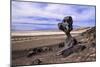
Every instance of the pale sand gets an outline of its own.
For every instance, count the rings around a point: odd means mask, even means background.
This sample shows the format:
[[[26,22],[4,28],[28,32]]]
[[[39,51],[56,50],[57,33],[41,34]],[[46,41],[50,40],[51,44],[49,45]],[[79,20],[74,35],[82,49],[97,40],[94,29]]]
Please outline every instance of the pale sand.
[[[46,35],[56,35],[59,34],[57,35],[62,34],[66,34],[64,32],[60,31],[22,31],[24,32],[20,31],[22,32],[13,32],[12,31],[11,36],[33,36]],[[81,33],[86,31],[87,30],[89,29],[81,29],[83,30],[72,31],[71,34],[76,33]]]
[[[27,32],[27,35],[26,32],[23,32],[19,33],[21,32],[12,33],[12,37],[11,41],[12,45],[12,50],[21,50],[33,48],[43,46],[45,46],[57,44],[63,42],[65,40],[66,36],[62,31],[56,31],[58,32],[54,31],[50,31],[46,32],[46,31],[43,32],[37,31],[33,32]],[[85,30],[73,31],[71,32],[72,36],[76,36],[81,33],[86,31],[88,29],[83,29]]]

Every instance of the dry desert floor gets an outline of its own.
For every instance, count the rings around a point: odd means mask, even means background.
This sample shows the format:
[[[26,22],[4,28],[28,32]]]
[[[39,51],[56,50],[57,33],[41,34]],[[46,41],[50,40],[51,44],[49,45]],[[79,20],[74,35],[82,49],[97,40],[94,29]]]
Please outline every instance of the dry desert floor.
[[[95,61],[96,56],[95,39],[94,34],[95,36],[95,31],[94,27],[93,29],[91,28],[87,28],[89,29],[85,29],[74,31],[71,32],[72,36],[75,37],[78,42],[77,44],[84,45],[87,47],[84,50],[72,53],[69,55],[65,57],[61,56],[57,56],[56,53],[60,50],[61,50],[63,46],[61,48],[59,45],[64,43],[66,37],[64,33],[61,31],[38,31],[22,32],[12,32],[11,35],[11,45],[12,57],[11,61],[13,66],[26,65],[30,65],[47,64],[51,64],[72,62],[76,62],[91,61]],[[39,50],[33,54],[34,55],[28,56],[32,51],[33,50],[34,50],[37,49]]]

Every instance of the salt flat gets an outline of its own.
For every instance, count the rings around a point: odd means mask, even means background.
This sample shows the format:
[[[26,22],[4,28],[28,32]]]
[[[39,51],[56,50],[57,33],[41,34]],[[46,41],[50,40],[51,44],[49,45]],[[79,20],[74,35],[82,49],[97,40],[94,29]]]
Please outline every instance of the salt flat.
[[[64,32],[60,31],[56,30],[58,31],[54,30],[56,31],[50,31],[46,30],[48,31],[21,31],[15,32],[11,32],[11,36],[33,36],[46,35],[53,35],[62,34],[66,34]],[[72,31],[71,34],[76,33],[81,33],[86,31],[87,30],[89,29],[81,29],[83,30]]]

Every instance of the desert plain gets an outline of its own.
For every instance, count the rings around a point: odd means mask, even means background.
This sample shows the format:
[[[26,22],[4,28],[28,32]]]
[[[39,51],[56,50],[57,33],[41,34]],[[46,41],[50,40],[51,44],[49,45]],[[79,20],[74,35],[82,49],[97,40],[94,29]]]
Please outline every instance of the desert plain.
[[[58,56],[55,54],[65,46],[62,46],[66,38],[66,36],[64,32],[56,30],[50,31],[52,30],[48,31],[23,31],[15,32],[11,32],[11,62],[13,66],[18,66],[29,65],[33,65],[50,64],[67,63],[72,62],[70,63],[76,62],[74,63],[79,62],[83,62],[96,61],[96,32],[95,27],[90,27],[92,28],[86,28],[72,31],[71,34],[77,41],[77,45],[83,45],[87,48],[84,48],[84,50],[81,50],[81,51],[77,49],[78,51],[70,53],[68,56],[64,57],[61,55],[62,56]],[[36,52],[29,56],[29,54],[33,52],[34,49]],[[73,50],[72,48],[71,50]]]

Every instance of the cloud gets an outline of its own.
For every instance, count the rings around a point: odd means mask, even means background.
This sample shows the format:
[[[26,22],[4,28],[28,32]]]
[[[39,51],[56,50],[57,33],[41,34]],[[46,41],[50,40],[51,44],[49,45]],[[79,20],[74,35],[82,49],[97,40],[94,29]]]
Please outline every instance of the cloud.
[[[69,15],[73,17],[74,23],[75,25],[84,26],[87,24],[89,24],[86,26],[93,25],[91,26],[95,25],[95,8],[94,6],[90,6],[74,5],[56,4],[42,3],[28,2],[24,2],[12,1],[12,25],[13,25],[17,26],[14,24],[23,24],[28,23],[26,24],[30,23],[30,24],[32,23],[36,25],[37,23],[39,27],[41,26],[41,28],[52,28],[52,26],[50,27],[49,25],[51,24],[55,25],[56,29],[57,27],[57,23],[61,22],[61,21],[65,16],[69,16]],[[29,27],[32,28],[34,27],[34,29],[39,28],[34,26],[33,27]],[[43,24],[45,25],[44,26],[42,25],[39,24]],[[24,26],[20,27],[23,28],[23,27]],[[47,25],[44,24],[49,24]]]

